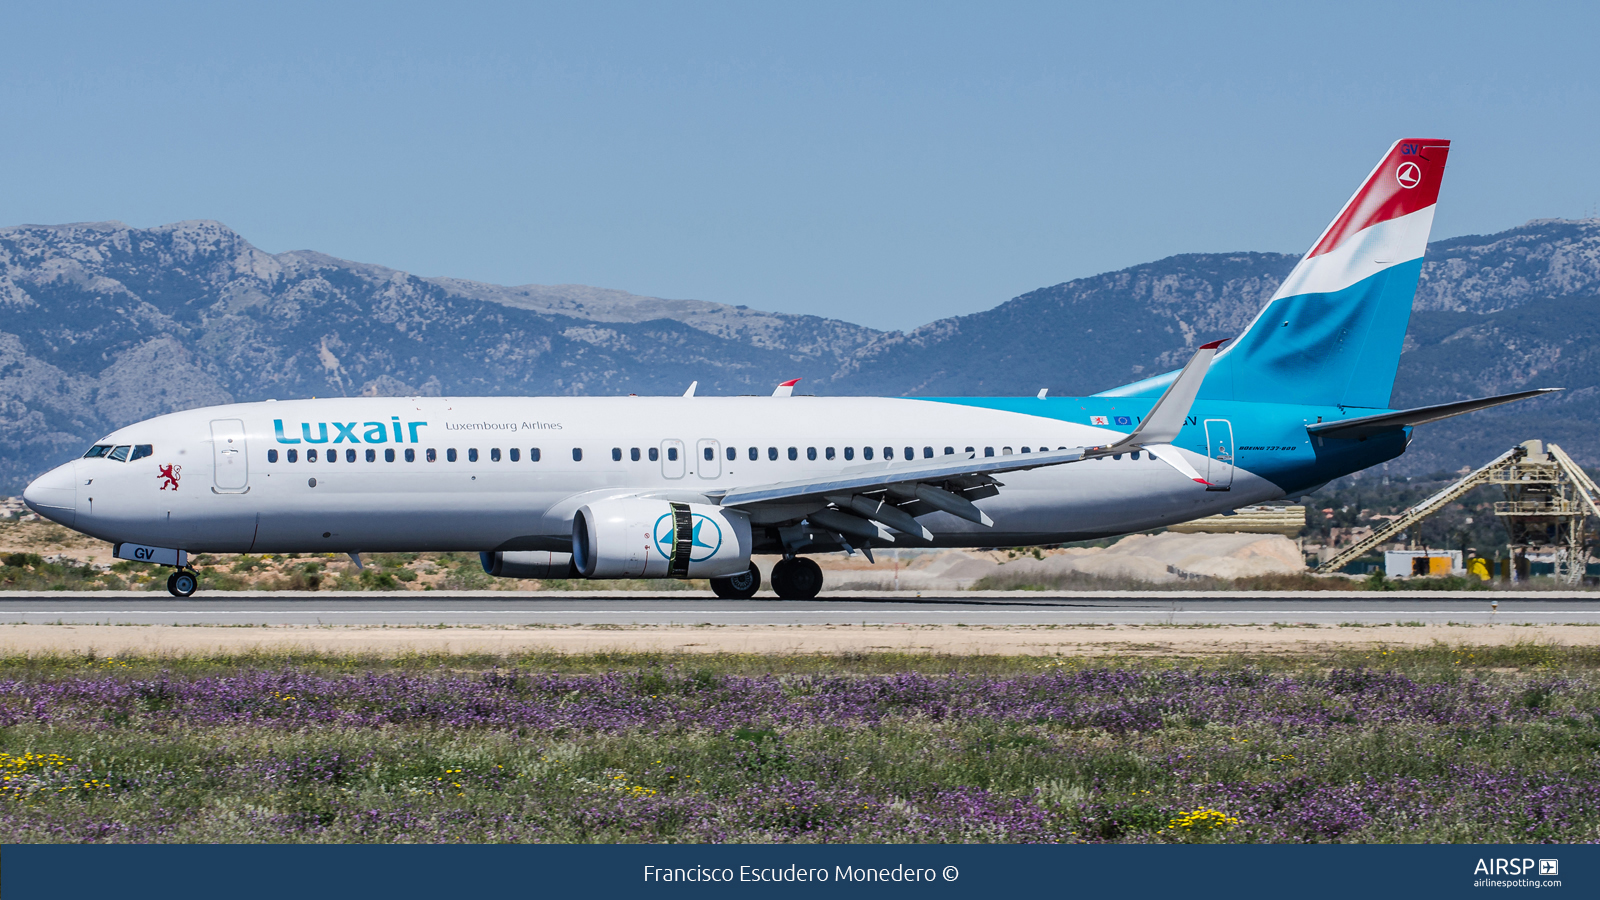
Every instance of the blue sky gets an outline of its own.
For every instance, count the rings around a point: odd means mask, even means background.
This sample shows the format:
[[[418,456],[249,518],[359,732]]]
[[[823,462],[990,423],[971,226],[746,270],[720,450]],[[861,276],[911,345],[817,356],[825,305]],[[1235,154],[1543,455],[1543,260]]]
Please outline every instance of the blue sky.
[[[1600,81],[1592,57],[1600,6],[1573,4],[756,4],[213,4],[8,4],[0,47],[0,225],[117,219],[140,227],[199,217],[224,221],[265,251],[311,249],[415,272],[505,283],[576,283],[833,317],[893,329],[987,308],[1026,290],[1182,252],[1240,250],[1304,251],[1393,139],[1436,136],[1455,140],[1434,237],[1497,231],[1533,218],[1585,216],[1600,205]]]

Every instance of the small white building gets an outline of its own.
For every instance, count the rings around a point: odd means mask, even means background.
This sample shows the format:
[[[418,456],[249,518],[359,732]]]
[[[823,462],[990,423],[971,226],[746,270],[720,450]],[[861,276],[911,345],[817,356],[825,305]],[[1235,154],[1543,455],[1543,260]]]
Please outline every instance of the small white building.
[[[1384,552],[1385,575],[1394,579],[1416,576],[1465,575],[1465,570],[1461,550],[1392,550]]]

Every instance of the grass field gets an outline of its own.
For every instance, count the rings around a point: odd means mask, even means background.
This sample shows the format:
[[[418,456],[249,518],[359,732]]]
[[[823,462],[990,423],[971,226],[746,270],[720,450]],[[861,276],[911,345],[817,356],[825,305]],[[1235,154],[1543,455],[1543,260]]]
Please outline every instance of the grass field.
[[[0,833],[5,841],[383,841],[933,842],[1600,841],[1600,650],[1525,644],[1194,661],[921,656],[571,655],[370,657],[300,654],[165,658],[21,657],[0,660]]]

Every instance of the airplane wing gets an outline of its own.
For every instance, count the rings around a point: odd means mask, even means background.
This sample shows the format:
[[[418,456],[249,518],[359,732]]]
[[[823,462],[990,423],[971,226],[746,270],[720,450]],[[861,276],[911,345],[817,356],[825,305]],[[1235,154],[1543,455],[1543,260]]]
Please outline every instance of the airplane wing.
[[[1561,388],[1543,388],[1387,413],[1351,419],[1311,424],[1305,428],[1312,436],[1351,439],[1357,439],[1410,426],[1425,424],[1455,416],[1561,390]]]
[[[1171,444],[1185,420],[1220,341],[1202,346],[1133,432],[1111,444],[978,459],[975,453],[928,460],[867,464],[817,478],[741,487],[708,493],[721,506],[768,512],[775,521],[804,519],[827,530],[864,539],[894,540],[885,527],[931,540],[932,534],[914,517],[941,510],[988,527],[994,523],[971,501],[995,495],[1003,485],[993,477],[1007,472],[1027,470],[1143,450],[1200,483],[1206,484]]]

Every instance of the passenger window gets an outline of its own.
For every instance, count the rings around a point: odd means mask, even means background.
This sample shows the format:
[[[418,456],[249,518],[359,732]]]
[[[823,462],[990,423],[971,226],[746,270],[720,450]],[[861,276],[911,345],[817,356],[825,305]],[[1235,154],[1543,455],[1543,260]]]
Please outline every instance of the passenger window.
[[[984,447],[984,457],[993,457],[996,455],[993,447]]]
[[[813,447],[807,447],[807,459],[814,462],[817,458],[817,450]]]
[[[865,446],[862,450],[862,456],[864,460],[872,460],[874,457],[874,453],[873,448],[869,446]]]
[[[612,460],[619,463],[622,459],[622,453],[621,448],[613,448],[612,453]]]
[[[1020,448],[1020,452],[1025,454],[1031,452],[1031,448],[1028,446],[1023,446]]]
[[[894,447],[883,447],[883,458],[886,460],[890,460],[894,458]]]
[[[509,460],[512,462],[516,462],[520,461],[520,448],[511,448],[509,451]]]
[[[129,458],[129,462],[152,456],[153,454],[153,445],[147,444],[142,445],[134,445],[132,453]]]
[[[495,462],[499,462],[501,459],[501,452],[499,448],[492,448],[490,451],[490,461]]]
[[[770,461],[775,461],[779,459],[778,449],[775,447],[768,447],[768,457]]]
[[[437,456],[435,448],[427,448],[425,455],[426,461],[431,463],[437,461]],[[314,453],[314,451],[308,451],[308,453]]]
[[[946,446],[944,449],[944,455],[953,455],[955,452],[954,448],[950,446]]]
[[[678,461],[678,449],[675,447],[669,447],[667,450],[667,459],[670,461]]]
[[[467,452],[468,460],[470,462],[475,462],[479,461],[479,454],[477,448],[469,448]]]
[[[574,448],[572,452],[572,457],[575,462],[581,462],[583,457],[583,452],[581,448]]]
[[[297,451],[294,449],[289,449],[286,453],[286,459],[288,463],[293,463],[297,462]]]
[[[659,452],[658,448],[652,447],[648,451],[648,457],[650,461],[654,462],[659,460]]]
[[[903,458],[907,460],[911,460],[915,459],[915,451],[913,447],[906,447]]]
[[[825,460],[835,460],[835,449],[832,447],[826,447],[824,453]]]
[[[529,455],[530,462],[537,462],[541,461],[541,453],[540,448],[530,448]]]
[[[974,453],[976,449],[972,446],[966,446],[964,452],[969,453]]]
[[[630,449],[630,460],[636,462],[641,460],[641,453],[640,448],[635,447]]]
[[[759,449],[755,447],[750,447],[748,451],[748,457],[750,461],[757,461],[759,457]]]
[[[131,446],[125,445],[121,446],[116,446],[111,452],[110,459],[120,462],[126,462]]]
[[[278,462],[278,451],[275,449],[269,449],[267,455],[267,459],[269,463],[274,463]]]
[[[713,447],[708,446],[704,448],[703,454],[705,461],[715,461],[715,451]]]
[[[306,450],[306,461],[314,463],[318,461],[318,451],[314,448]]]
[[[404,453],[404,460],[409,463],[415,461],[415,452],[414,448],[407,448]]]
[[[85,453],[83,458],[98,458],[103,457],[111,451],[112,445],[94,445]]]
[[[737,452],[736,448],[728,447],[725,452],[726,458],[729,461],[735,461],[737,458]]]
[[[934,448],[930,446],[925,446],[923,452],[924,458],[934,458]]]
[[[1001,447],[1001,455],[1012,455],[1013,451],[1011,447],[1007,446]]]
[[[446,452],[446,460],[449,462],[456,462],[458,458],[456,449],[452,448],[448,448]]]
[[[1140,451],[1135,451],[1130,454],[1130,458],[1135,461],[1139,460],[1140,456]]]
[[[370,463],[376,461],[376,450],[369,448],[365,452],[365,460]]]
[[[386,448],[384,452],[385,461],[388,463],[392,463],[396,461],[396,456],[393,448]]]
[[[790,461],[794,461],[798,459],[798,452],[796,447],[789,447],[787,450],[787,456]]]
[[[854,459],[854,447],[844,447],[844,457],[846,461]]]

